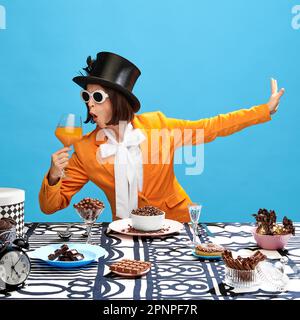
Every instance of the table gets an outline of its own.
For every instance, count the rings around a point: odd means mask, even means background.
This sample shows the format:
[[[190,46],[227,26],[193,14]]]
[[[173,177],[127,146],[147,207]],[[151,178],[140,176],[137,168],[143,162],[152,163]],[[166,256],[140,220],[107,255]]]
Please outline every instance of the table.
[[[31,259],[32,269],[25,287],[15,292],[11,292],[9,296],[0,295],[0,299],[37,299],[41,300],[62,299],[112,300],[116,299],[131,300],[168,300],[194,299],[217,300],[256,299],[262,300],[277,299],[300,299],[300,223],[295,223],[296,231],[296,236],[291,239],[285,251],[262,251],[271,259],[278,259],[283,255],[288,256],[288,265],[286,271],[290,279],[288,291],[284,292],[270,292],[263,288],[252,292],[245,292],[229,287],[223,283],[224,275],[224,265],[222,261],[199,260],[192,255],[190,249],[183,246],[192,238],[191,227],[186,223],[180,233],[162,238],[151,238],[131,237],[114,233],[109,236],[105,233],[109,223],[96,223],[93,228],[92,240],[106,249],[109,253],[107,257],[101,257],[99,261],[78,269],[61,269],[50,266],[38,259]],[[251,254],[258,249],[250,232],[253,226],[249,224],[231,223],[208,223],[200,225],[200,242],[212,242],[220,244],[231,250]],[[113,274],[103,276],[105,264],[109,264],[122,258],[135,259],[151,261],[153,265],[150,272],[144,277],[133,279],[125,279]],[[57,235],[57,231],[65,229],[65,224],[57,223],[31,223],[26,225],[31,251],[46,244],[63,242]],[[81,236],[84,230],[82,224],[78,223],[72,225],[73,235],[71,242],[83,242],[86,240]]]

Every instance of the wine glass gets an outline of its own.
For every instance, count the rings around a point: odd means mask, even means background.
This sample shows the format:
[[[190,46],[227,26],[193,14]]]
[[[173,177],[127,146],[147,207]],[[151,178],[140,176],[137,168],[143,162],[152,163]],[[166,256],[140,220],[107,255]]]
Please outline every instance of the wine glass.
[[[74,114],[63,114],[60,119],[56,128],[55,133],[56,137],[61,141],[64,146],[65,147],[69,147],[73,144],[78,141],[82,138],[82,124],[81,117],[79,117]],[[67,178],[63,168],[62,173],[62,178]]]
[[[197,232],[198,222],[199,220],[202,207],[202,205],[198,203],[193,203],[195,202],[188,204],[189,213],[191,221],[193,233],[193,239],[191,243],[194,247],[195,246],[199,243],[197,239]]]
[[[86,227],[87,235],[86,245],[87,244],[94,244],[91,240],[91,231],[94,224],[97,219],[103,211],[104,209],[104,207],[97,209],[89,209],[79,208],[75,208],[76,211],[83,220]]]

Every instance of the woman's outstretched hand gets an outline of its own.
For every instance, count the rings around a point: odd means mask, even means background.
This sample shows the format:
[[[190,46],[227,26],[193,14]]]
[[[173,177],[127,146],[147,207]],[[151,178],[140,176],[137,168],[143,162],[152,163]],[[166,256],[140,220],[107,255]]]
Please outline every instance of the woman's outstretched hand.
[[[269,108],[270,112],[270,114],[274,114],[277,110],[278,109],[281,96],[284,94],[285,90],[284,88],[281,88],[279,92],[278,91],[277,80],[271,78],[271,96],[268,103],[267,104]]]

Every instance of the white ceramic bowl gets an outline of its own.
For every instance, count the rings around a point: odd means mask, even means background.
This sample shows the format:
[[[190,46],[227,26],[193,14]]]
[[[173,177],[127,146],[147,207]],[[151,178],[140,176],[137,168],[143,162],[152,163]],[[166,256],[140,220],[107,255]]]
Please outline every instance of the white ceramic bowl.
[[[163,228],[163,226],[165,219],[165,212],[162,213],[164,214],[153,216],[148,216],[136,215],[131,213],[132,225],[132,227],[136,229],[136,230],[145,231],[156,231]]]

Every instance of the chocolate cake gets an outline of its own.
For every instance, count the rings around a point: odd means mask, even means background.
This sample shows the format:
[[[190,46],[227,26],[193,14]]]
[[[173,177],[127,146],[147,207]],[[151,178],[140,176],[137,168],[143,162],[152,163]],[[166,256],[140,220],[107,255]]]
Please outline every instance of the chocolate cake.
[[[0,241],[3,242],[7,241],[9,237],[7,233],[5,234],[2,233],[9,231],[13,229],[14,230],[16,226],[16,222],[13,219],[9,218],[1,218],[0,221]]]

